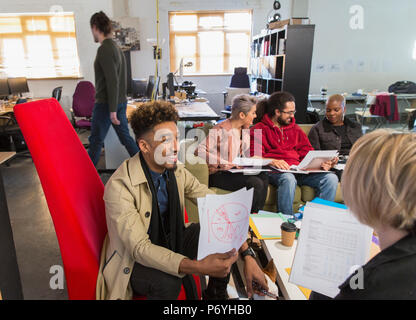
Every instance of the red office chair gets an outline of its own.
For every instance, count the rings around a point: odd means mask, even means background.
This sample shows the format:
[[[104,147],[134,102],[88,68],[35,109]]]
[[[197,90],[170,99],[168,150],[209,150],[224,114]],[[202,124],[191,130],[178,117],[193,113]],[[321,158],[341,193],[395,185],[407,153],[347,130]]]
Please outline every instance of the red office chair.
[[[16,117],[30,151],[40,179],[56,231],[62,257],[68,290],[69,299],[95,300],[95,293],[101,248],[107,232],[105,216],[105,208],[103,198],[104,186],[96,170],[70,122],[58,102],[53,98],[16,105],[14,109]],[[201,296],[199,278],[195,278],[199,296]],[[178,298],[184,300],[185,296],[183,288]]]

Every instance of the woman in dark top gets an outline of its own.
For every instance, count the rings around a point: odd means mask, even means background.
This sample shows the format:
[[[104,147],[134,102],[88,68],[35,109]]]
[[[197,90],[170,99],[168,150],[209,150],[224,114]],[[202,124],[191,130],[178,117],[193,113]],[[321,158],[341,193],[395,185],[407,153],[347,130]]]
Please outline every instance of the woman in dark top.
[[[329,97],[326,106],[326,117],[312,127],[308,136],[311,144],[315,150],[338,150],[340,157],[340,163],[345,163],[351,149],[356,140],[362,136],[362,130],[361,125],[345,117],[346,106],[344,96],[336,94]],[[340,181],[342,176],[342,170],[333,169]]]
[[[345,203],[360,222],[373,228],[378,235],[381,251],[367,263],[340,285],[340,292],[334,299],[362,300],[375,299],[416,300],[416,186],[414,182],[416,178],[416,135],[412,133],[399,133],[387,130],[377,130],[364,136],[358,140],[351,150],[350,157],[347,163],[341,184]],[[323,298],[314,293],[311,298]],[[357,286],[361,281],[361,286]]]
[[[326,117],[313,126],[308,136],[311,144],[315,150],[338,150],[341,156],[348,156],[351,148],[355,141],[362,136],[362,132],[361,125],[349,119],[345,118],[345,98],[341,95],[337,94],[329,97],[326,106]]]

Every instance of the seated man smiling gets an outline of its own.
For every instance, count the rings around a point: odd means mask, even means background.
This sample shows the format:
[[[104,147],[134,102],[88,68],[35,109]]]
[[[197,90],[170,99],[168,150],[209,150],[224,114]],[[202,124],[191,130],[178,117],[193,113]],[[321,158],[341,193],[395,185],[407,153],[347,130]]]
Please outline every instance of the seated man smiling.
[[[289,170],[291,165],[298,165],[308,153],[313,149],[306,135],[302,130],[295,122],[295,117],[296,109],[295,100],[292,94],[285,92],[275,92],[268,99],[264,99],[257,103],[257,117],[260,121],[255,126],[250,129],[251,141],[251,154],[260,154],[264,158],[268,158],[273,160],[271,164],[278,169],[285,170]],[[297,185],[306,185],[315,188],[317,197],[327,200],[334,201],[338,184],[338,177],[332,172],[324,173],[296,174],[288,172],[276,172],[269,173],[269,180],[271,184],[277,187],[277,211],[289,215],[293,215],[293,202]],[[321,170],[328,171],[337,163],[337,157],[331,161],[321,163]]]
[[[227,299],[226,289],[232,264],[236,261],[238,256],[235,250],[226,253],[210,255],[200,261],[194,260],[197,255],[199,233],[200,229],[199,224],[184,225],[184,199],[203,197],[212,192],[181,165],[177,163],[178,140],[176,123],[178,119],[177,111],[170,103],[157,101],[144,104],[133,113],[130,120],[140,152],[123,163],[106,184],[104,196],[108,229],[108,235],[103,248],[97,285],[97,299],[131,299],[133,294],[144,295],[149,299],[177,299],[183,283],[188,300],[197,298],[192,274],[209,275],[210,279],[207,288],[202,295],[207,299]],[[245,242],[240,249],[245,262],[245,272],[248,295],[252,294],[252,280],[260,283],[263,288],[267,289],[265,277]]]

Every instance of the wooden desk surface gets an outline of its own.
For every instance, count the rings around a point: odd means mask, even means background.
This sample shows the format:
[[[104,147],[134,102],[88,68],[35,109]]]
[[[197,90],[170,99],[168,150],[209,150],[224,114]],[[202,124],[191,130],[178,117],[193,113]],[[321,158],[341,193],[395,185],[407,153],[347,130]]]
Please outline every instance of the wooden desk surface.
[[[1,164],[12,158],[16,153],[17,152],[0,152],[0,164]]]

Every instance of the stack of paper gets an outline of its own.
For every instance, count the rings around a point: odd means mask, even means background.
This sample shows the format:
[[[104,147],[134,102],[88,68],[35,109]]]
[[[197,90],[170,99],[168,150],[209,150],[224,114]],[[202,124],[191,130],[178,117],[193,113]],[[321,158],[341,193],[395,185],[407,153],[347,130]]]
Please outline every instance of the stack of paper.
[[[256,175],[260,173],[261,172],[269,172],[272,170],[265,168],[261,168],[267,166],[268,166],[272,160],[263,159],[259,158],[252,158],[238,157],[234,159],[232,163],[238,166],[243,168],[236,169],[232,169],[228,170],[229,172],[234,173],[243,173],[249,175]]]
[[[272,161],[273,160],[257,158],[252,158],[238,157],[234,159],[232,163],[238,166],[247,167],[261,167],[269,165]]]
[[[308,203],[305,208],[302,223],[302,229],[299,237],[291,274],[289,281],[293,283],[307,288],[332,298],[336,296],[339,292],[338,287],[354,272],[356,267],[364,265],[368,260],[373,232],[371,228],[362,224],[353,216],[349,210],[315,203]]]
[[[208,195],[204,198],[197,198],[198,206],[200,226],[200,231],[198,249],[198,261],[211,254],[218,253],[224,253],[230,251],[234,248],[238,250],[247,238],[249,225],[249,215],[251,210],[253,195],[253,187],[249,190],[245,188],[240,190],[226,195]]]

